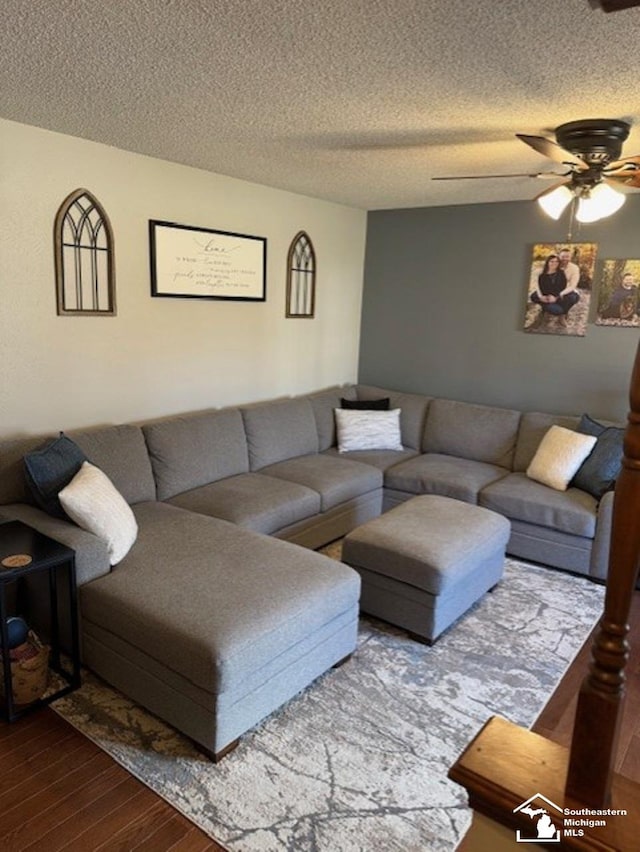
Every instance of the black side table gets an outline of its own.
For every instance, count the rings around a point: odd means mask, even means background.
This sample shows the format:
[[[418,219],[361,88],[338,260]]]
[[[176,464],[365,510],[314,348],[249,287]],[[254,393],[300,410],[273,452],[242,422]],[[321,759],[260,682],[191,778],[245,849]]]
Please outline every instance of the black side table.
[[[80,665],[79,633],[74,551],[19,521],[0,522],[0,642],[4,687],[4,706],[0,707],[6,721],[11,722],[31,711],[49,703],[78,688],[81,682]],[[51,649],[49,666],[64,682],[64,686],[27,705],[18,706],[14,703],[7,626],[9,590],[13,587],[15,599],[26,604],[28,597],[28,577],[45,572],[48,576],[48,610],[50,630],[49,642]],[[60,621],[61,605],[66,601],[61,594],[59,579],[64,583],[65,577],[69,613],[71,670],[66,669],[61,660]]]

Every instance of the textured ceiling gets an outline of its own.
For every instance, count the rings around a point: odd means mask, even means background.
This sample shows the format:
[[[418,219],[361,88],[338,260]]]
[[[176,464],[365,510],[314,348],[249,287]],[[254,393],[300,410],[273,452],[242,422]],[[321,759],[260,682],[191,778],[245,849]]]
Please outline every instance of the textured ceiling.
[[[533,198],[545,185],[533,178],[432,182],[435,175],[552,171],[555,165],[516,139],[515,132],[551,135],[554,127],[566,121],[591,117],[625,118],[635,124],[622,154],[640,154],[640,8],[606,14],[586,0],[80,0],[4,0],[0,6],[0,116],[192,166],[367,209],[421,206]]]

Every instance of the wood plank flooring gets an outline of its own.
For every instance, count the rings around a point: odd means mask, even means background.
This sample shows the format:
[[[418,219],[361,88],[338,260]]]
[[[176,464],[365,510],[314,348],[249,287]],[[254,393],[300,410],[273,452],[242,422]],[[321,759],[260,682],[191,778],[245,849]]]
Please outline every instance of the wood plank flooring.
[[[45,708],[11,725],[0,723],[0,848],[5,852],[57,852],[92,852],[96,850],[152,852],[218,852],[223,849],[165,802],[49,709]],[[628,688],[616,770],[640,783],[640,591],[634,597],[631,620],[631,656],[627,668]],[[587,669],[591,643],[588,639],[532,729],[564,745],[569,745],[577,690]]]
[[[640,783],[640,591],[636,591],[633,597],[629,621],[630,627],[628,638],[631,647],[629,659],[625,669],[626,681],[626,697],[620,734],[615,771]],[[590,636],[535,723],[532,730],[569,748],[579,688],[588,669],[592,640]]]
[[[0,849],[4,852],[59,852],[92,852],[96,850],[154,852],[218,852],[224,850],[168,804],[116,763],[103,751],[47,707],[11,725],[0,723]]]

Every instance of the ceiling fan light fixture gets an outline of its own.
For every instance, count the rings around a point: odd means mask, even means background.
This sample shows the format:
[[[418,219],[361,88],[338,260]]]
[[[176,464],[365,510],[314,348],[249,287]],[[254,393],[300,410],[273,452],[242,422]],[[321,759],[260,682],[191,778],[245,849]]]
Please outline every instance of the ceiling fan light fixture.
[[[573,192],[565,185],[561,185],[551,192],[541,196],[537,199],[540,206],[548,216],[556,220],[558,219],[571,201],[573,197]]]
[[[626,196],[604,183],[598,183],[579,198],[576,214],[577,221],[584,223],[591,223],[607,217],[619,210],[626,200]]]

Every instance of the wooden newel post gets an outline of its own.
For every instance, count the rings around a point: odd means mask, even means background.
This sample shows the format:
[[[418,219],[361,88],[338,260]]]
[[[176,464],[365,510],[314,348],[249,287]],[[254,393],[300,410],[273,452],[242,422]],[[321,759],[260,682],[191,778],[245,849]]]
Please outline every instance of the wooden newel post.
[[[579,694],[572,740],[566,788],[567,795],[593,807],[607,806],[610,800],[612,778],[625,691],[624,669],[628,658],[627,632],[631,600],[637,578],[640,552],[640,343],[633,366],[630,389],[630,411],[625,435],[623,466],[615,488],[610,555],[604,611],[593,644],[590,670],[583,683]]]

